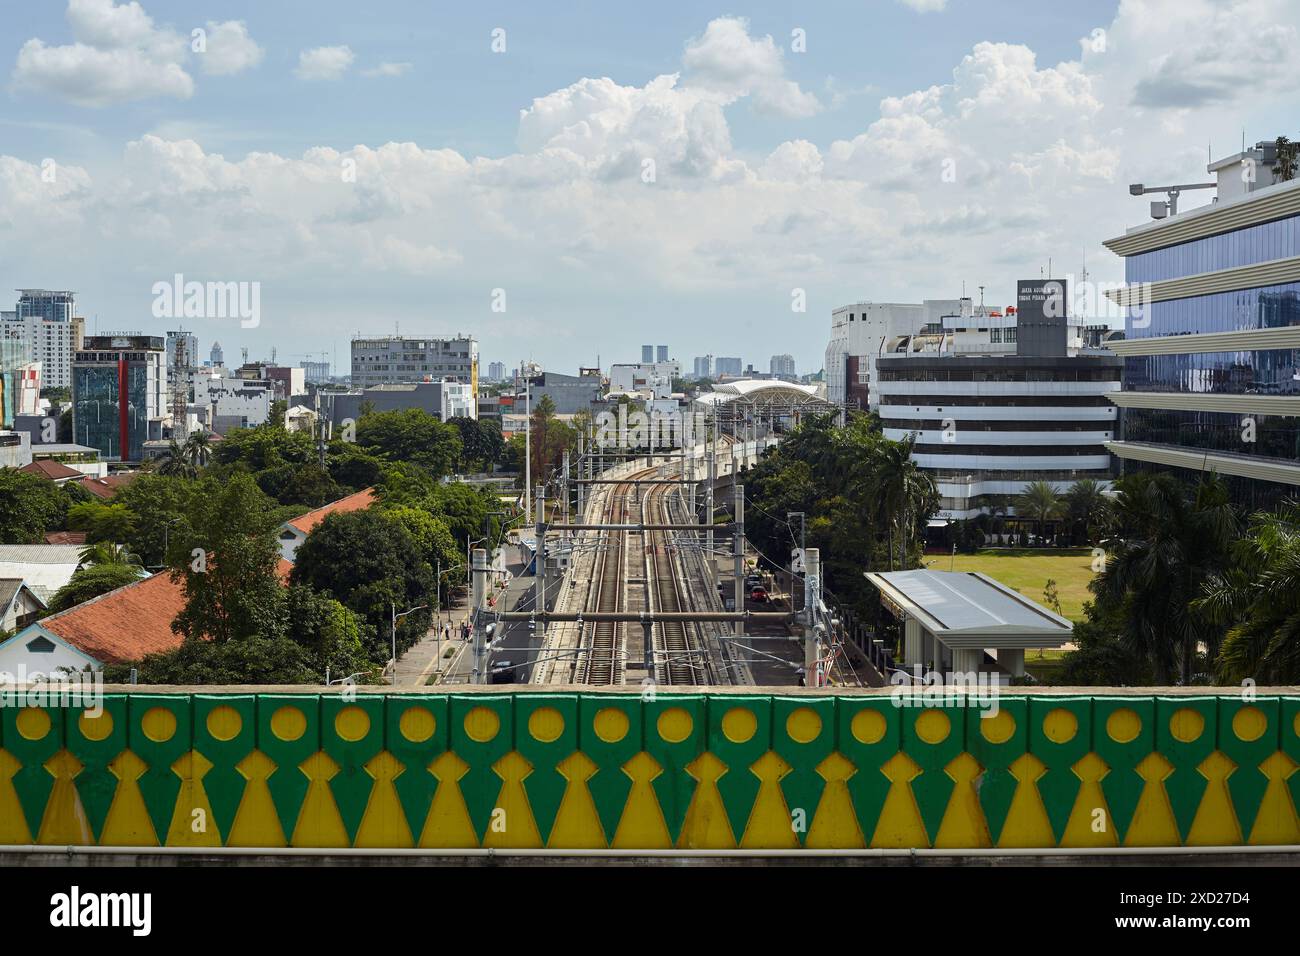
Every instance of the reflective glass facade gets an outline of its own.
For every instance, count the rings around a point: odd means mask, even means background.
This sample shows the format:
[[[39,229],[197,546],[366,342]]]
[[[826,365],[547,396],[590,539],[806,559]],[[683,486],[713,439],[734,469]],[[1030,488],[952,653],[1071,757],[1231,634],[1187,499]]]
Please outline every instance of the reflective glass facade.
[[[1146,306],[1145,323],[1136,322],[1131,310],[1126,322],[1127,338],[1140,338],[1197,333],[1239,331],[1300,325],[1300,283],[1290,283],[1265,288],[1225,292],[1152,303]]]
[[[1124,390],[1159,393],[1300,396],[1300,348],[1125,357]],[[1143,443],[1300,464],[1300,417],[1178,409],[1126,408],[1122,414],[1122,440],[1132,443]],[[1136,315],[1130,310],[1125,329],[1128,340],[1203,333],[1225,333],[1300,326],[1300,281],[1284,284],[1155,302]],[[1294,216],[1127,257],[1126,280],[1132,283],[1174,279],[1300,256],[1300,217]],[[1282,493],[1296,494],[1297,487],[1233,476],[1229,483],[1238,502],[1249,507],[1269,506]],[[1161,467],[1126,459],[1125,471]]]
[[[107,364],[77,364],[73,370],[73,411],[74,443],[97,448],[105,460],[140,461],[143,456],[143,444],[148,439],[149,409],[149,368],[141,363],[126,363],[126,408],[121,408],[119,368],[117,363]],[[122,447],[122,420],[126,423],[126,449]]]
[[[1203,353],[1127,357],[1125,361],[1125,386],[1127,390],[1163,392],[1284,395],[1300,393],[1300,349]]]
[[[1300,218],[1290,217],[1129,257],[1125,263],[1128,282],[1151,282],[1256,264],[1278,259],[1300,256]]]
[[[1291,417],[1181,410],[1129,408],[1124,413],[1124,434],[1127,441],[1144,442],[1294,461],[1300,458],[1300,419]]]

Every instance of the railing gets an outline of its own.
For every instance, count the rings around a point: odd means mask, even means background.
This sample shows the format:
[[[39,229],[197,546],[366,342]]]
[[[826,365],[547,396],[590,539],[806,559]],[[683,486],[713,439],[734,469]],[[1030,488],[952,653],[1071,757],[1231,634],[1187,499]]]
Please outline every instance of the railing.
[[[189,695],[166,688],[108,688],[97,711],[48,703],[0,708],[0,844],[166,846],[683,848],[1024,847],[1188,846],[1300,843],[1300,828],[1286,780],[1300,761],[1300,697],[1293,689],[1214,693],[1197,688],[963,692],[835,691],[674,692],[661,686],[653,696],[610,692],[385,691],[219,688]]]

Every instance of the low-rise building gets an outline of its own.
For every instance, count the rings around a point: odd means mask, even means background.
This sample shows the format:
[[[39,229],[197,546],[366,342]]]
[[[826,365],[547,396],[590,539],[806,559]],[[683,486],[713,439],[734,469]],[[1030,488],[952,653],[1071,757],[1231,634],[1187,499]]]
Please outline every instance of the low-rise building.
[[[38,615],[47,608],[47,603],[21,578],[0,578],[0,632],[10,632],[20,630],[35,621]]]
[[[283,523],[278,532],[282,559],[290,563],[294,560],[298,549],[313,529],[322,521],[331,514],[363,510],[371,506],[377,499],[372,488],[367,488]]]
[[[0,578],[21,578],[47,605],[58,590],[68,583],[77,569],[82,565],[81,554],[84,546],[72,544],[0,544]]]

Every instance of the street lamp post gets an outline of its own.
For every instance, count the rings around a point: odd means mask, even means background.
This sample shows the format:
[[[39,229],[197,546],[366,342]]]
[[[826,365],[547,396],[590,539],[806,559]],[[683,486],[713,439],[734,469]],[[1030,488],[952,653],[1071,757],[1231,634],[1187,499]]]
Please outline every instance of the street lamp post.
[[[396,687],[396,667],[397,663],[396,640],[396,626],[397,620],[414,612],[429,607],[426,605],[418,605],[400,613],[395,612],[395,602],[390,601],[391,640],[392,642],[392,685]]]

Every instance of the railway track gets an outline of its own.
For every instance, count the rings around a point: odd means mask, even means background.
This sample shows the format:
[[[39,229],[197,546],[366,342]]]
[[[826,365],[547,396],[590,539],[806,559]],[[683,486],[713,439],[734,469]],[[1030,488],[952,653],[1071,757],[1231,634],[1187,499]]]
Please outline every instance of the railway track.
[[[620,623],[603,621],[584,626],[583,645],[586,651],[576,669],[575,679],[580,683],[605,686],[625,683],[626,655],[626,626]],[[605,530],[602,535],[595,581],[593,610],[613,612],[626,609],[625,581],[628,567],[629,533]],[[602,513],[602,523],[624,523],[631,520],[628,502],[636,486],[629,483],[610,486]],[[653,474],[654,470],[648,468],[628,476],[634,480]]]
[[[703,665],[705,657],[701,652],[701,643],[698,625],[681,622],[660,622],[654,626],[655,638],[655,678],[657,682],[675,685],[706,684],[710,681]],[[673,560],[672,547],[672,532],[649,532],[650,571],[647,582],[654,611],[677,612],[691,609],[691,603],[684,592],[681,578]],[[655,523],[673,523],[672,492],[676,485],[649,485],[646,496],[647,509]]]

